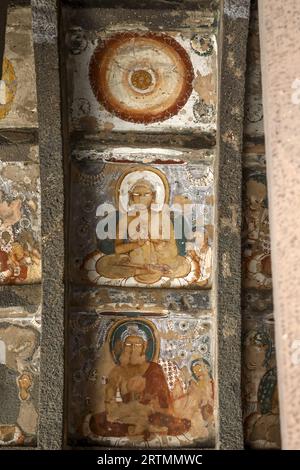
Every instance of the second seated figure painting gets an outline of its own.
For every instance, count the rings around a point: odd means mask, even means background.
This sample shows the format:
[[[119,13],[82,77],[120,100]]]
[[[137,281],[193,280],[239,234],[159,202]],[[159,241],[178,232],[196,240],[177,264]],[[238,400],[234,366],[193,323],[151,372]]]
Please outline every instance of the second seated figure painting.
[[[70,329],[72,334],[69,349],[70,358],[69,407],[69,439],[73,444],[114,446],[119,447],[189,447],[201,445],[212,446],[214,442],[215,429],[214,420],[214,381],[211,321],[208,316],[196,319],[186,315],[177,315],[142,317],[136,312],[126,313],[126,317],[92,314],[80,311],[80,315],[71,315]]]
[[[146,165],[97,161],[91,162],[82,161],[73,165],[72,246],[71,268],[74,281],[85,282],[97,285],[141,287],[210,287],[211,283],[213,228],[213,172],[208,160],[196,164],[182,163],[168,165],[163,163]]]

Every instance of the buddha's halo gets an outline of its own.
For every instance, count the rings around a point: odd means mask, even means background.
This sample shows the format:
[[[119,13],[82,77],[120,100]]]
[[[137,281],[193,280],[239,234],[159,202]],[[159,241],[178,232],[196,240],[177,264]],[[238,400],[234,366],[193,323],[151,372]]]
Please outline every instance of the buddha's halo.
[[[167,194],[168,188],[166,188],[166,184],[162,177],[156,172],[150,170],[146,170],[138,169],[140,170],[133,171],[127,174],[122,180],[119,190],[119,203],[120,207],[123,211],[128,212],[129,208],[129,193],[136,183],[142,179],[149,182],[149,183],[155,190],[155,199],[152,203],[156,205],[155,210],[157,211],[161,211],[164,204],[168,202],[169,194]]]

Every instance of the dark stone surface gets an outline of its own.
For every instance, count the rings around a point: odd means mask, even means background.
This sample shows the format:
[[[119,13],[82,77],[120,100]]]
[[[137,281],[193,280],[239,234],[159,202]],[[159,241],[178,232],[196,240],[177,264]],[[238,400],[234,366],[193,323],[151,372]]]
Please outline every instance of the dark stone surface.
[[[21,146],[25,145],[29,147],[30,144],[38,144],[38,132],[36,129],[32,129],[29,133],[28,129],[6,129],[0,131],[1,160],[3,159],[21,161],[27,159],[27,155],[28,151],[23,151]],[[5,157],[5,153],[7,153],[7,157]]]
[[[30,4],[30,0],[9,0],[9,7],[14,7],[25,6],[29,6]]]
[[[59,60],[57,42],[57,0],[32,0],[34,42],[37,79],[40,146],[42,202],[42,231],[43,279],[42,337],[41,356],[39,448],[44,449],[58,449],[62,447],[63,425],[64,362],[64,286],[63,282],[64,268],[64,192],[60,95]]]
[[[218,211],[218,221],[219,229],[217,303],[218,311],[218,390],[219,412],[219,449],[243,449],[243,440],[241,396],[241,299],[240,291],[241,275],[241,187],[242,175],[241,162],[244,106],[244,81],[246,62],[246,49],[248,29],[249,0],[224,0],[222,63],[219,118],[220,133],[219,154]]]
[[[88,33],[94,30],[99,31],[103,28],[115,23],[126,24],[139,23],[142,25],[151,26],[151,31],[162,30],[183,28],[189,29],[189,21],[190,13],[196,13],[201,8],[202,14],[199,21],[199,26],[206,27],[210,27],[214,26],[215,22],[216,11],[212,9],[206,9],[202,1],[200,7],[199,4],[190,11],[188,7],[181,9],[172,9],[171,15],[169,10],[163,6],[159,11],[160,15],[157,15],[157,7],[151,3],[147,7],[147,14],[140,6],[140,2],[136,6],[137,9],[120,8],[116,10],[116,4],[110,6],[106,9],[104,4],[101,8],[91,8],[83,10],[78,8],[67,8],[65,18],[69,25],[73,27],[79,26]]]
[[[216,143],[216,139],[214,135],[207,133],[203,133],[200,135],[194,135],[188,132],[184,133],[182,132],[175,134],[176,133],[165,132],[161,134],[149,133],[151,132],[143,133],[126,132],[128,133],[118,132],[117,134],[111,133],[99,132],[96,134],[82,131],[74,131],[72,134],[72,144],[76,142],[81,143],[83,139],[90,142],[90,145],[101,144],[112,145],[119,145],[125,141],[131,146],[139,147],[140,146],[156,146],[159,139],[159,146],[168,148],[173,147],[192,149],[210,149],[215,147]]]
[[[125,8],[129,9],[132,8],[149,9],[149,0],[118,0],[113,2],[110,0],[63,0],[63,4],[75,7],[96,7],[119,8]],[[151,0],[151,8],[179,9],[184,10],[197,8],[199,5],[199,0]],[[219,0],[201,0],[201,6],[209,8],[217,8],[219,5]]]
[[[257,145],[264,144],[264,128],[263,111],[262,94],[261,71],[260,43],[259,38],[258,9],[257,0],[251,0],[251,10],[249,28],[249,33],[247,49],[247,65],[245,91],[245,108],[244,131],[244,141],[247,145],[249,141],[255,142]]]

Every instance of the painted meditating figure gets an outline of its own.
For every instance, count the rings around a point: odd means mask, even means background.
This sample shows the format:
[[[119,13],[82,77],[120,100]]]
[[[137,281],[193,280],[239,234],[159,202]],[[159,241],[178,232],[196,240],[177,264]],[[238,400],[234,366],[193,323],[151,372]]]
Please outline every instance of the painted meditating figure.
[[[118,220],[115,240],[105,240],[100,244],[102,255],[95,258],[95,254],[89,256],[85,264],[85,269],[90,270],[91,264],[95,266],[95,276],[111,279],[124,279],[133,278],[136,282],[144,284],[154,284],[164,277],[169,279],[184,278],[190,274],[192,267],[188,257],[180,255],[180,240],[175,239],[174,226],[169,213],[169,185],[166,177],[160,170],[140,167],[139,169],[131,169],[123,174],[117,184],[116,198],[118,203]]]
[[[84,320],[87,330],[83,332],[75,319],[71,330],[76,333],[76,340],[71,347],[73,357],[71,391],[70,421],[73,441],[88,445],[98,444],[107,446],[168,447],[208,445],[209,447],[214,445],[215,436],[213,367],[211,359],[211,324],[209,319],[198,321],[191,317],[156,315],[150,318],[144,316],[140,317],[138,312],[128,312],[125,318],[105,315],[89,317],[85,316]],[[77,348],[84,339],[90,342],[92,348]],[[83,369],[78,369],[78,364],[85,364]]]
[[[173,402],[163,370],[160,364],[152,360],[153,350],[153,344],[148,339],[147,333],[137,323],[131,322],[115,330],[111,340],[115,345],[114,354],[118,361],[117,365],[112,369],[107,379],[105,394],[105,412],[100,413],[92,416],[89,423],[90,431],[95,435],[105,437],[113,436],[117,437],[126,436],[142,436],[146,440],[154,435],[182,435],[191,428],[191,420],[174,416]]]

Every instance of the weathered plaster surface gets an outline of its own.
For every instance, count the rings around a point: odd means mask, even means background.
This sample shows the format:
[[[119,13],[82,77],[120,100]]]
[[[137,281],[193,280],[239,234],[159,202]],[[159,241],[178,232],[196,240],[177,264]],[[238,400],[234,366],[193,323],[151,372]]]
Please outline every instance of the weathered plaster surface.
[[[280,448],[280,432],[277,379],[275,351],[271,256],[266,167],[261,76],[261,65],[258,16],[258,6],[257,1],[251,1],[251,9],[247,56],[244,134],[243,173],[243,218],[242,241],[242,263],[243,269],[242,286],[243,367],[242,372],[243,410],[245,443],[247,447],[258,449],[273,448]],[[251,361],[255,365],[251,370]]]
[[[36,283],[41,281],[40,225],[40,192],[39,169],[38,165],[34,163],[24,162],[4,162],[0,161],[0,183],[1,187],[0,204],[0,254],[1,258],[0,277],[0,284],[19,284]]]
[[[281,444],[280,434],[279,413],[276,360],[274,334],[274,320],[272,315],[262,315],[254,317],[250,314],[249,316],[244,313],[243,318],[243,365],[242,378],[243,406],[244,429],[245,445],[253,449],[279,449]]]
[[[35,71],[33,51],[31,12],[30,7],[23,6],[21,7],[10,7],[8,11],[4,60],[7,60],[11,71],[8,77],[8,86],[13,95],[11,103],[7,109],[9,110],[0,121],[0,128],[33,128],[37,127],[37,110],[35,80]],[[0,105],[0,116],[5,106]]]
[[[5,61],[7,68],[5,74],[7,103],[0,106],[0,201],[1,236],[0,299],[0,362],[1,366],[0,419],[0,450],[18,446],[29,448],[37,445],[39,404],[39,372],[41,309],[41,235],[40,231],[41,219],[40,194],[39,153],[37,134],[37,110],[33,48],[31,24],[31,10],[28,1],[11,1],[9,5],[6,34]]]
[[[200,315],[212,309],[212,296],[210,290],[190,290],[185,292],[180,290],[168,289],[147,290],[139,289],[128,289],[116,288],[114,289],[105,287],[101,288],[97,287],[89,287],[82,285],[77,285],[72,287],[70,303],[73,310],[98,311],[113,311],[117,308],[121,308],[128,311],[133,308],[137,311],[142,311],[142,309],[172,311],[179,312],[182,310],[186,310],[194,315]]]
[[[0,309],[0,366],[1,384],[0,407],[0,446],[37,446],[38,414],[39,370],[40,348],[40,314],[38,310],[34,316],[20,308]]]
[[[265,0],[259,2],[262,60],[263,91],[265,116],[267,170],[268,174],[274,294],[274,307],[279,383],[279,397],[281,409],[281,423],[282,443],[283,449],[300,449],[300,363],[299,356],[300,325],[299,321],[300,309],[300,294],[299,289],[300,267],[299,237],[300,229],[299,191],[300,185],[299,156],[299,124],[300,120],[299,81],[300,74],[299,49],[299,32],[300,4],[293,0],[283,3],[278,0]]]
[[[25,310],[31,312],[31,313],[36,310],[36,306],[41,302],[41,291],[42,289],[40,284],[35,284],[31,285],[8,285],[0,287],[0,307],[24,307]]]

